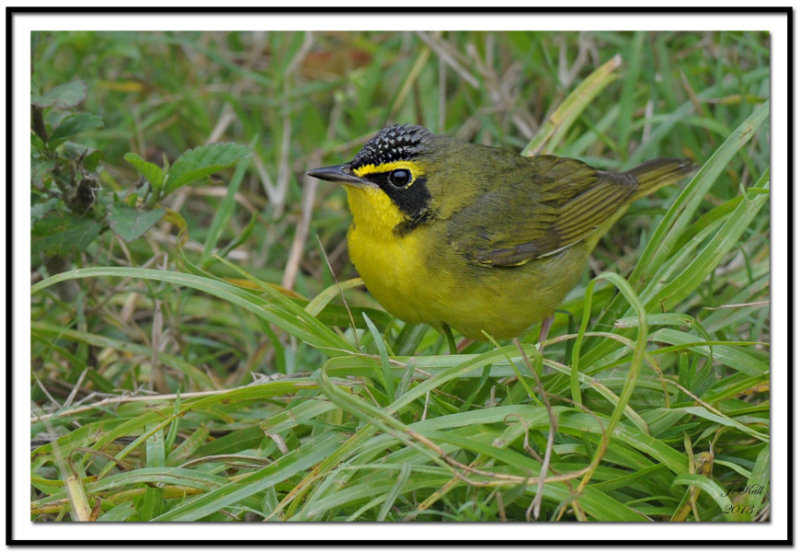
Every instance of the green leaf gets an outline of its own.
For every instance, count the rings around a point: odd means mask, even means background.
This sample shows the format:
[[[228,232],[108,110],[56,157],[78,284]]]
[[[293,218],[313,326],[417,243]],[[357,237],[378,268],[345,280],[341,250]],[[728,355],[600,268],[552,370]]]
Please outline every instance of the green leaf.
[[[111,475],[86,485],[90,492],[97,493],[108,490],[120,489],[133,484],[150,483],[156,483],[162,485],[178,485],[193,488],[207,490],[217,488],[226,483],[226,479],[217,475],[204,473],[180,468],[155,467],[136,469],[128,472]]]
[[[680,193],[654,232],[629,279],[637,285],[641,282],[656,281],[653,277],[656,270],[663,265],[686,228],[690,226],[692,217],[708,191],[736,153],[746,144],[769,115],[769,103],[764,103],[756,108],[753,112],[725,141],[703,165],[691,181]],[[695,256],[695,259],[703,260],[702,256]]]
[[[744,433],[756,438],[764,442],[769,442],[769,436],[762,433],[727,416],[721,416],[714,413],[701,406],[689,407],[681,409],[672,409],[675,411],[683,411],[687,413],[719,424],[725,426],[738,429]]]
[[[160,468],[165,466],[165,451],[163,430],[159,429],[153,432],[151,436],[147,438],[145,450],[146,450],[146,458],[147,466],[153,468]],[[145,432],[149,432],[154,429],[148,426]]]
[[[336,351],[353,349],[350,344],[282,293],[265,284],[259,289],[264,298],[227,283],[212,278],[160,270],[117,267],[92,267],[69,271],[54,275],[31,286],[31,293],[35,293],[47,287],[68,279],[108,276],[151,279],[194,288],[212,295],[220,297],[230,303],[243,307],[265,321],[276,324],[298,338],[316,347]],[[226,265],[235,269],[235,265]],[[214,384],[206,383],[210,388]],[[247,277],[247,273],[239,272]]]
[[[617,127],[619,139],[619,150],[624,156],[627,152],[629,140],[635,114],[634,113],[638,106],[634,97],[637,83],[641,80],[641,74],[642,56],[644,47],[645,33],[637,30],[629,44],[625,57],[627,62],[620,100],[622,108]]]
[[[151,486],[146,486],[144,492],[144,494],[138,502],[139,521],[148,521],[160,514],[163,509],[164,500],[163,493],[163,488]]]
[[[31,103],[37,106],[42,107],[56,106],[61,109],[68,109],[73,108],[85,99],[87,95],[88,88],[85,82],[81,79],[77,79],[58,86],[41,95],[32,96]]]
[[[139,173],[147,179],[150,183],[156,196],[158,195],[163,186],[164,178],[164,173],[161,168],[154,164],[146,161],[138,155],[132,152],[125,154],[124,159],[134,166]]]
[[[755,491],[747,493],[744,498],[743,503],[747,505],[751,505],[756,512],[760,509],[765,497],[764,489],[769,486],[769,474],[770,464],[769,460],[770,454],[769,446],[764,446],[759,453],[757,457],[750,476],[746,483],[749,488]],[[744,508],[746,514],[740,517],[747,522],[753,519],[753,515],[747,515],[747,508]]]
[[[31,134],[31,150],[33,154],[35,152],[43,155],[46,150],[45,143],[39,135],[32,131]]]
[[[49,215],[38,221],[33,226],[31,242],[31,253],[35,254],[40,252],[61,254],[81,252],[98,236],[102,227],[98,221],[86,218],[81,218],[71,213],[63,212]]]
[[[157,208],[150,211],[140,211],[121,203],[116,203],[112,207],[107,219],[112,230],[127,242],[133,241],[142,235],[162,218],[167,211],[163,208]]]
[[[739,242],[740,238],[749,227],[754,218],[769,199],[769,195],[754,195],[753,199],[747,199],[737,205],[733,212],[713,237],[695,257],[688,266],[660,289],[657,295],[653,300],[649,301],[649,305],[658,304],[662,309],[669,310],[673,308],[682,301],[705,280],[708,275],[715,269],[731,249],[735,248]],[[769,178],[768,168],[756,184],[763,185]]]
[[[540,127],[536,134],[522,151],[521,155],[528,156],[551,152],[560,142],[565,133],[577,118],[602,90],[618,77],[614,72],[622,63],[621,57],[616,55],[597,69],[577,86]]]
[[[50,198],[45,201],[36,203],[31,206],[31,218],[32,224],[43,217],[53,209],[57,206],[60,200],[57,198]]]
[[[336,434],[321,435],[283,456],[268,466],[247,475],[220,488],[186,500],[178,506],[156,518],[152,521],[194,521],[202,518],[285,481],[305,471],[322,461],[333,452],[342,439]]]
[[[33,188],[42,190],[48,186],[52,179],[52,175],[55,165],[54,160],[46,157],[36,155],[31,158],[31,183]],[[32,149],[35,147],[32,143]],[[32,134],[33,138],[36,135]],[[32,201],[34,204],[36,201]]]
[[[200,265],[204,267],[208,266],[211,258],[211,252],[217,245],[218,241],[223,229],[232,215],[235,209],[235,198],[245,174],[248,163],[242,162],[237,165],[236,170],[227,187],[226,195],[219,208],[215,210],[214,218],[211,224],[200,260]],[[251,146],[255,144],[255,137],[251,143]]]
[[[687,473],[678,475],[674,480],[673,485],[695,486],[699,488],[712,498],[723,512],[730,512],[732,505],[731,501],[726,492],[716,483],[710,479],[701,475]]]
[[[62,148],[65,153],[72,159],[82,159],[83,168],[91,172],[96,171],[98,163],[103,157],[102,151],[94,149],[85,145],[67,140],[63,143]]]
[[[97,521],[110,522],[115,522],[126,521],[136,514],[136,510],[131,499],[118,505],[99,517]]]
[[[103,119],[98,115],[87,113],[75,113],[66,117],[53,132],[48,143],[52,145],[58,145],[70,137],[90,129],[103,126]]]
[[[411,473],[411,465],[408,463],[404,463],[390,493],[388,495],[382,506],[377,518],[377,521],[385,521],[386,517],[397,500],[404,486],[408,480]]]
[[[170,194],[180,187],[208,176],[232,165],[252,155],[250,148],[233,143],[219,143],[205,146],[201,146],[186,152],[174,162],[168,173],[165,188],[165,194]]]
[[[136,355],[140,355],[149,358],[152,353],[151,348],[87,332],[82,332],[74,330],[65,330],[61,325],[54,325],[42,324],[32,321],[32,335],[40,335],[52,340],[55,337],[71,340],[80,343],[86,343],[93,346],[118,350]],[[214,386],[211,380],[203,371],[192,364],[167,353],[158,353],[158,361],[183,374],[188,381],[204,388],[209,388]]]

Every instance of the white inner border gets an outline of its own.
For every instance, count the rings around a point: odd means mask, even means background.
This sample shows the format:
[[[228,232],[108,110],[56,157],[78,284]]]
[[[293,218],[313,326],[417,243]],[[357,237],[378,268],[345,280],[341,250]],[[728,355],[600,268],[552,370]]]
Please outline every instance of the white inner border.
[[[308,7],[303,14],[251,13],[241,15],[180,13],[174,14],[27,14],[14,16],[14,66],[13,83],[14,97],[14,179],[7,186],[14,186],[14,255],[13,260],[14,294],[5,300],[14,300],[14,358],[9,370],[14,370],[14,504],[13,537],[19,539],[68,541],[72,539],[159,539],[183,541],[198,540],[282,539],[291,540],[377,539],[520,540],[570,539],[593,542],[608,539],[680,539],[715,540],[785,539],[788,533],[786,476],[787,458],[787,370],[792,368],[788,352],[788,212],[787,140],[788,136],[788,38],[785,14],[583,14],[575,8],[565,8],[565,14],[529,13],[499,14],[314,14]],[[315,524],[313,529],[296,524],[236,524],[221,532],[216,524],[114,524],[30,523],[29,518],[29,435],[30,303],[28,287],[30,281],[29,174],[29,137],[30,111],[25,100],[30,94],[30,32],[36,30],[146,30],[440,30],[653,30],[707,31],[712,30],[766,30],[772,33],[772,67],[771,128],[773,149],[771,170],[772,204],[772,313],[772,438],[771,524],[702,524],[698,523],[582,524],[579,531],[573,524],[539,523],[534,527],[521,523],[503,525],[418,523],[410,524]]]

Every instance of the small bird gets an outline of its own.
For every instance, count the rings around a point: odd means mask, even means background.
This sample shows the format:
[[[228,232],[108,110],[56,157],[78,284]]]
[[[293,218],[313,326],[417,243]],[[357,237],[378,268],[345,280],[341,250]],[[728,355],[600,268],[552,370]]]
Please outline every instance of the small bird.
[[[387,311],[408,323],[426,323],[452,337],[450,327],[471,339],[486,339],[484,332],[498,339],[513,338],[554,313],[554,309],[579,281],[592,249],[633,201],[688,176],[697,168],[687,159],[655,159],[623,173],[598,170],[578,160],[548,155],[525,157],[511,151],[469,143],[456,138],[433,134],[422,126],[394,125],[379,131],[350,162],[311,170],[309,176],[344,184],[353,221],[347,236],[350,257],[370,292]]]

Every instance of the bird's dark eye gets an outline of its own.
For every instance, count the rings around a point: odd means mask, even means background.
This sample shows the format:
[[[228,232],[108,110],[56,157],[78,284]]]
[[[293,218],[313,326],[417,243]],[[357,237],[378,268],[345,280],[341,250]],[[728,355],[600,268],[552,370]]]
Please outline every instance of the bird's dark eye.
[[[388,181],[391,186],[395,188],[401,189],[406,187],[412,180],[412,176],[410,171],[406,169],[396,169],[391,172],[388,176]]]

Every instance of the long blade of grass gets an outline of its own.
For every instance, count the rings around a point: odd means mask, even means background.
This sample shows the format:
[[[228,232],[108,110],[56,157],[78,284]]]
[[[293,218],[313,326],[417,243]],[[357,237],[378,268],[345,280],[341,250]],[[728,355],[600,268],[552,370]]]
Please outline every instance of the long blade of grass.
[[[622,65],[622,60],[620,56],[616,55],[598,68],[578,85],[541,126],[536,134],[522,151],[523,157],[552,152],[570,126],[599,93],[618,77],[613,72]]]
[[[690,225],[690,221],[700,203],[705,195],[732,158],[747,143],[769,114],[769,103],[765,102],[758,107],[728,138],[704,164],[689,184],[681,192],[653,233],[629,279],[636,289],[651,278],[655,269],[664,263],[685,229]]]
[[[235,198],[251,160],[249,158],[237,163],[235,172],[227,186],[226,194],[218,209],[215,211],[213,220],[209,229],[199,263],[200,267],[207,267],[211,259],[212,250],[217,246],[218,241],[223,229],[227,224],[233,214],[236,205]],[[255,147],[257,136],[250,143],[251,150]]]
[[[703,281],[737,243],[752,221],[769,199],[769,194],[755,194],[751,199],[746,199],[737,205],[733,212],[726,218],[725,222],[715,235],[689,265],[662,288],[658,292],[656,296],[647,303],[651,307],[657,303],[663,310],[671,310],[700,285]],[[760,178],[755,187],[759,188],[768,189],[768,178],[769,174],[768,169]]]
[[[33,285],[30,292],[35,293],[59,282],[82,278],[93,278],[107,276],[125,278],[139,278],[166,282],[199,290],[208,293],[226,301],[240,306],[313,346],[323,349],[348,350],[353,347],[330,329],[282,294],[266,286],[262,289],[270,295],[270,301],[265,300],[249,292],[244,291],[230,284],[218,280],[185,273],[138,268],[93,267],[70,271],[55,275]]]
[[[286,454],[268,466],[249,474],[242,478],[204,494],[187,500],[182,504],[155,518],[151,521],[196,521],[284,481],[304,471],[325,459],[340,443],[342,437],[337,434],[328,434],[306,442],[301,447]]]

